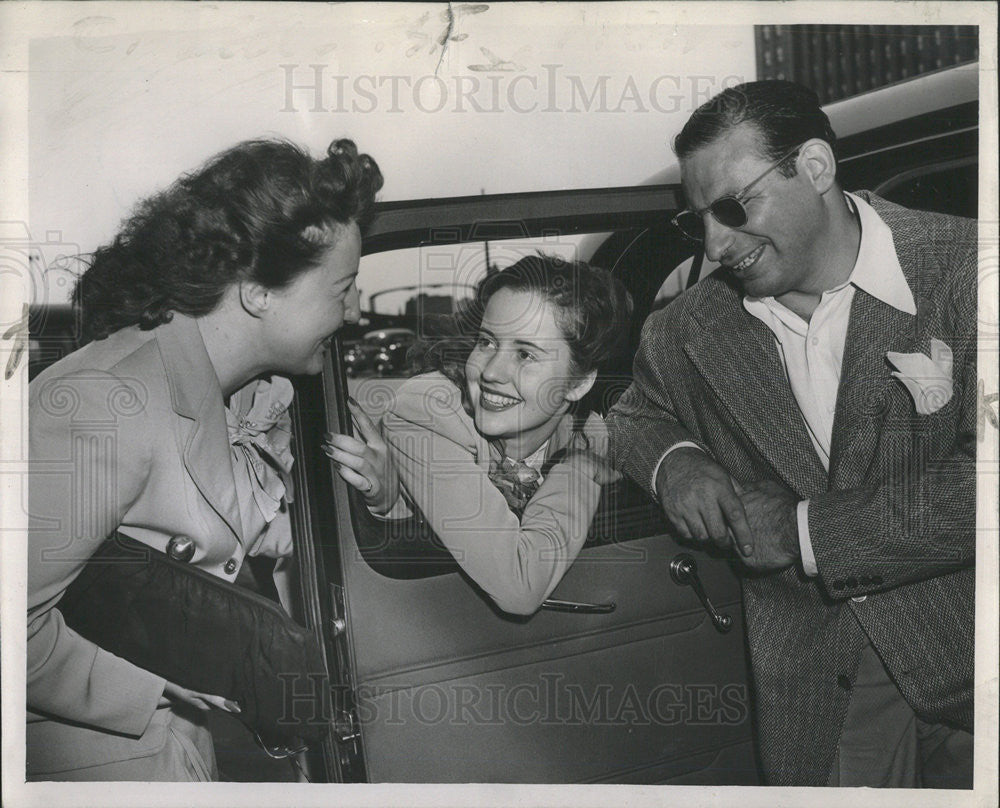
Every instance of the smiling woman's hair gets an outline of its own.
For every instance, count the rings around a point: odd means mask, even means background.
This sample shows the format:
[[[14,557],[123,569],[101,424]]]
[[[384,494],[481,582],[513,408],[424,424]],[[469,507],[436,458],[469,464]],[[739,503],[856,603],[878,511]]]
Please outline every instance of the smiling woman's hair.
[[[555,255],[539,253],[523,258],[503,270],[490,272],[479,284],[471,304],[460,309],[445,327],[438,326],[445,336],[420,342],[410,351],[410,362],[417,372],[440,371],[461,390],[466,409],[470,411],[465,374],[465,363],[473,348],[485,310],[490,299],[501,289],[538,294],[553,307],[554,318],[570,350],[572,373],[582,376],[593,370],[602,370],[622,352],[627,340],[633,306],[631,297],[622,283],[609,272],[580,261],[567,260]],[[590,408],[586,399],[570,405],[579,427],[585,419]]]
[[[555,320],[570,349],[573,373],[583,376],[592,370],[601,369],[620,347],[627,334],[632,307],[631,298],[622,283],[607,271],[579,261],[569,261],[556,256],[539,253],[524,258],[502,271],[486,276],[477,289],[475,313],[480,320],[490,299],[501,289],[537,293],[553,306]]]
[[[696,109],[674,141],[673,148],[678,158],[684,159],[700,149],[711,144],[738,125],[748,123],[757,129],[763,158],[775,161],[805,141],[816,138],[826,141],[836,153],[836,136],[815,92],[806,86],[785,80],[764,80],[737,85],[726,89]],[[776,169],[786,177],[795,176],[795,161],[789,160]]]
[[[227,287],[240,280],[253,280],[273,289],[287,286],[301,273],[317,265],[339,237],[340,226],[354,222],[364,229],[373,217],[375,197],[383,182],[377,163],[347,139],[331,143],[324,158],[317,160],[295,144],[275,138],[243,142],[213,157],[197,171],[183,176],[167,189],[141,202],[110,244],[97,249],[74,291],[74,304],[80,309],[85,339],[101,338],[131,324],[148,330],[170,320],[172,311],[197,317],[215,310]]]

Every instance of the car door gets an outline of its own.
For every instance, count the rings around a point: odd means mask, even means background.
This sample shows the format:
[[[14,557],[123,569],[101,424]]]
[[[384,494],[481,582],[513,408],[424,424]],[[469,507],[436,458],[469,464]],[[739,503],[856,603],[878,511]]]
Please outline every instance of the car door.
[[[305,619],[324,636],[334,689],[333,732],[323,749],[312,752],[308,762],[313,779],[384,782],[672,783],[752,784],[757,782],[738,580],[726,559],[697,554],[697,580],[718,613],[714,620],[691,584],[682,580],[694,555],[674,541],[657,505],[628,480],[607,486],[587,544],[544,608],[529,618],[504,615],[463,573],[419,519],[386,523],[370,517],[361,499],[340,480],[319,448],[322,432],[351,430],[345,399],[350,393],[376,418],[399,380],[377,377],[348,379],[338,350],[332,350],[322,379],[301,381],[296,426],[300,458],[295,519]],[[425,333],[433,326],[430,310],[456,304],[488,266],[500,267],[537,248],[579,258],[588,244],[599,243],[596,258],[621,275],[637,300],[632,345],[664,274],[691,253],[690,244],[661,235],[656,253],[628,251],[679,207],[675,187],[649,187],[471,198],[384,205],[366,242],[359,283],[364,291],[366,272],[402,272],[403,296],[394,325]],[[626,356],[615,374],[600,379],[598,408],[605,409],[628,384],[630,363]]]

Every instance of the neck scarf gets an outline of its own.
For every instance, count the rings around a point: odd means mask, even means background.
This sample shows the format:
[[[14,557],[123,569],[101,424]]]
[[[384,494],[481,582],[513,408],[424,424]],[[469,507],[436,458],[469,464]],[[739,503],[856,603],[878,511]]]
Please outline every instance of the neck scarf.
[[[512,511],[520,518],[527,504],[537,491],[541,481],[541,475],[539,471],[524,461],[515,460],[501,453],[499,460],[491,460],[488,475],[491,481],[503,495]]]

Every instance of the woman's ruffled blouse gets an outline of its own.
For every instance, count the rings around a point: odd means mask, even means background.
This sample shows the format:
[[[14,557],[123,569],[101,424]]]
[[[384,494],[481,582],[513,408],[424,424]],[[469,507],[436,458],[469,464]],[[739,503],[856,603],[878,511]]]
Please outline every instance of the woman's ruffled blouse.
[[[290,473],[294,459],[290,449],[291,435],[291,420],[288,411],[294,393],[291,381],[279,375],[250,383],[231,396],[226,413],[234,474],[248,554],[282,557],[292,554],[292,539],[287,504],[292,498],[292,485]]]

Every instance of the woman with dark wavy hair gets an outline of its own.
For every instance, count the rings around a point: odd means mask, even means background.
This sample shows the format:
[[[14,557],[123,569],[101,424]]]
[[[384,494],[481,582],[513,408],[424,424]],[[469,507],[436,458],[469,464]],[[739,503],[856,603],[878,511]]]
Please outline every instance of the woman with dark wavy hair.
[[[469,319],[473,327],[467,336],[431,344],[423,359],[424,371],[399,387],[379,431],[354,403],[352,409],[361,429],[361,439],[332,434],[325,448],[345,480],[363,493],[372,512],[400,518],[418,509],[469,577],[505,612],[533,614],[553,590],[581,549],[600,500],[601,485],[618,478],[604,459],[608,439],[602,419],[585,405],[599,368],[613,358],[627,331],[632,304],[623,284],[602,269],[548,255],[532,255],[487,278],[480,284]]]
[[[291,464],[288,410],[293,388],[285,374],[318,374],[329,340],[342,324],[359,319],[357,275],[362,230],[369,221],[382,178],[376,163],[347,140],[335,141],[318,161],[293,144],[276,139],[239,143],[140,205],[111,244],[98,249],[74,292],[88,344],[43,372],[30,385],[30,512],[28,570],[27,771],[29,780],[209,780],[217,777],[212,739],[205,725],[206,709],[240,710],[220,695],[192,692],[103,650],[66,627],[58,601],[100,543],[115,530],[230,582],[250,554],[287,558],[292,550],[284,481]]]

